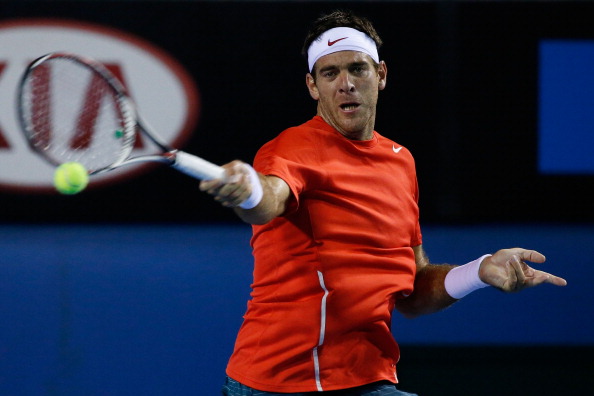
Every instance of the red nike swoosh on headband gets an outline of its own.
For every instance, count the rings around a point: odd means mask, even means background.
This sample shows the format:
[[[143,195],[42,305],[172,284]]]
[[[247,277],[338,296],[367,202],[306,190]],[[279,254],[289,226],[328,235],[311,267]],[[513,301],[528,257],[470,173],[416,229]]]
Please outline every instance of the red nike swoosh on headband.
[[[329,40],[328,41],[328,46],[331,46],[340,41],[348,38],[349,37],[344,37],[333,41]]]

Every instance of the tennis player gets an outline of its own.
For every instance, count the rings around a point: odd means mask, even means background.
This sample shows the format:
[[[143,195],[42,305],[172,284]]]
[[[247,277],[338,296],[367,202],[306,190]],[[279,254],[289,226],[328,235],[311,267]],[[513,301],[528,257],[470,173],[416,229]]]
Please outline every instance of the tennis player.
[[[243,221],[253,224],[252,242],[255,265],[251,298],[227,368],[227,382],[222,390],[224,395],[303,395],[321,392],[336,395],[407,395],[396,389],[399,348],[390,331],[392,311],[396,309],[408,317],[440,311],[474,290],[491,285],[508,293],[545,283],[564,287],[565,279],[531,268],[526,262],[542,263],[546,258],[538,252],[519,248],[501,250],[460,266],[431,264],[423,249],[419,219],[418,192],[414,161],[408,149],[374,131],[378,93],[386,87],[387,65],[377,56],[381,41],[370,21],[347,12],[334,12],[317,20],[307,36],[304,47],[309,69],[305,81],[311,97],[317,102],[317,114],[302,125],[285,130],[258,151],[253,167],[238,160],[225,165],[227,176],[225,180],[202,181],[200,186],[224,206],[233,207]]]

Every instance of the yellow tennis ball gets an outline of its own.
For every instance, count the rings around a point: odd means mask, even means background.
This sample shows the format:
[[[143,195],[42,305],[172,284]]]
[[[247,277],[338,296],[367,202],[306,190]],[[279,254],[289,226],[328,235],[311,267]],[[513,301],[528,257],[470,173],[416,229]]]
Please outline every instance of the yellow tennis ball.
[[[89,180],[89,176],[88,172],[84,166],[77,162],[68,162],[58,166],[54,174],[54,185],[57,191],[63,194],[72,195],[80,192],[86,188]]]

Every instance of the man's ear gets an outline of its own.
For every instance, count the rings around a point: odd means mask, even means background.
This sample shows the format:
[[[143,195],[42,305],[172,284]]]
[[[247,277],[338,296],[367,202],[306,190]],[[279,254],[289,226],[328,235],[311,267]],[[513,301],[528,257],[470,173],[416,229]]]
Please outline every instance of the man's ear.
[[[379,78],[378,89],[381,90],[385,89],[387,81],[387,66],[385,62],[381,61],[378,68],[378,74]]]
[[[310,95],[313,99],[317,101],[319,98],[319,94],[318,89],[313,76],[311,73],[307,73],[306,76],[306,84],[308,88]]]

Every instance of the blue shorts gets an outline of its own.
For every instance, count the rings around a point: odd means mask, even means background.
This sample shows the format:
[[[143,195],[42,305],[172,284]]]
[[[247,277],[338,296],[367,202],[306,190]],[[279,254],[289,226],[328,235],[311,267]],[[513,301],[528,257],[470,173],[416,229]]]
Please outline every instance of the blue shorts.
[[[334,391],[316,392],[288,393],[279,393],[259,391],[244,385],[228,377],[226,383],[223,387],[222,392],[223,396],[311,396],[324,394],[328,395],[343,396],[417,396],[417,395],[397,390],[394,384],[386,381],[378,382],[354,388]]]

